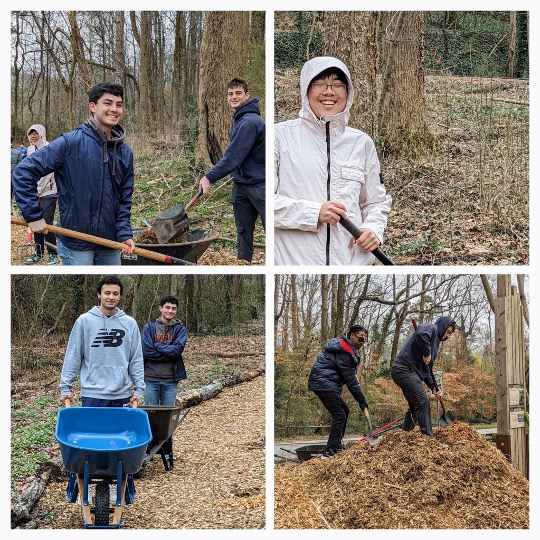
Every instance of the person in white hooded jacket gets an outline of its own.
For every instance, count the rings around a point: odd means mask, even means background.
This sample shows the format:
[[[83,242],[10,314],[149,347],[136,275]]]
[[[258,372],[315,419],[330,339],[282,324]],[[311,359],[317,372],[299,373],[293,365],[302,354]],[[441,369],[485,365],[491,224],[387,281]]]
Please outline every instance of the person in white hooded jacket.
[[[40,207],[43,211],[43,216],[47,224],[53,224],[57,203],[57,189],[53,172],[44,176],[38,181],[37,186]],[[26,264],[34,264],[40,261],[44,255],[45,241],[47,242],[48,260],[47,265],[54,265],[58,263],[58,256],[55,247],[50,246],[56,246],[56,235],[50,231],[46,234],[34,232],[34,238],[36,250],[26,261]],[[50,144],[46,139],[46,130],[44,126],[39,124],[34,124],[27,130],[27,134],[30,144],[27,151],[27,156]]]
[[[274,187],[275,261],[276,265],[372,265],[375,258],[370,252],[381,245],[392,198],[386,192],[374,143],[368,134],[347,126],[354,93],[349,70],[340,60],[330,57],[316,57],[305,63],[301,71],[300,82],[302,105],[298,119],[275,124],[274,169]],[[362,235],[356,240],[338,221],[345,216],[362,230]]]

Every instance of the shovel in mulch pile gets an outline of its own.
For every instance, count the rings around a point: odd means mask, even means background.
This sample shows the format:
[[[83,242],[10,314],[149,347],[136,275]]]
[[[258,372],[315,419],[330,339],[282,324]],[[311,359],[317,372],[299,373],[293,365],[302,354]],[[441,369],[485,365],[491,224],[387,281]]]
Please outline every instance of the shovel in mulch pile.
[[[188,203],[185,207],[181,204],[175,206],[158,215],[154,220],[152,224],[152,228],[157,239],[160,244],[165,244],[171,242],[180,236],[189,229],[189,222],[187,214],[188,209],[202,196],[204,190],[200,189],[192,199]]]
[[[367,406],[364,410],[364,414],[365,414],[369,429],[369,432],[366,438],[367,442],[371,445],[375,445],[378,441],[378,437],[374,437],[373,434],[373,426]]]

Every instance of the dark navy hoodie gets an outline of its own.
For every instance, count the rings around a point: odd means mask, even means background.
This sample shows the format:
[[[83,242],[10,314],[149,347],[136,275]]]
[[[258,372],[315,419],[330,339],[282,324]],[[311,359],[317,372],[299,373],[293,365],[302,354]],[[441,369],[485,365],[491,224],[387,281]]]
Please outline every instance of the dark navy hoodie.
[[[435,387],[430,372],[430,367],[432,368],[437,355],[440,344],[446,331],[451,325],[456,324],[452,317],[442,316],[433,323],[428,323],[420,324],[415,332],[408,339],[398,354],[393,364],[393,368],[400,369],[412,370],[416,372],[422,381],[426,383],[431,390]],[[423,356],[431,356],[431,361],[429,365],[424,363]]]
[[[233,115],[231,132],[228,146],[222,159],[205,175],[212,184],[230,174],[237,183],[252,185],[260,184],[265,182],[265,123],[261,117],[258,98],[253,98],[237,109]]]

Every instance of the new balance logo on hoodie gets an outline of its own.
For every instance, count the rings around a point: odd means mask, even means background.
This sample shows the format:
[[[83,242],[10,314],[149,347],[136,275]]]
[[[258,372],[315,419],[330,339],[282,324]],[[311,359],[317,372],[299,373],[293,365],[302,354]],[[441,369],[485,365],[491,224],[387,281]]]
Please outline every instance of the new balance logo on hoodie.
[[[101,330],[96,337],[92,343],[91,347],[99,347],[101,344],[105,347],[118,347],[122,345],[123,341],[122,339],[125,335],[125,331],[122,329],[114,329],[109,331],[107,330]]]

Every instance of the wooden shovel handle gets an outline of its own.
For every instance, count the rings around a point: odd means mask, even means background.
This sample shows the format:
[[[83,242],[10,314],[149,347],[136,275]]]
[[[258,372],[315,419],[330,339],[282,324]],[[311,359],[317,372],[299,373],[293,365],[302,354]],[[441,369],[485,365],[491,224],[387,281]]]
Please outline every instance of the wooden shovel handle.
[[[106,247],[122,251],[126,248],[126,244],[118,242],[73,230],[53,225],[47,225],[47,228],[54,233],[74,238]],[[172,264],[193,265],[193,263],[152,251],[141,248],[135,247],[134,253],[147,258],[163,262],[167,264]],[[11,223],[17,225],[26,226],[29,224],[23,219],[11,215]]]

